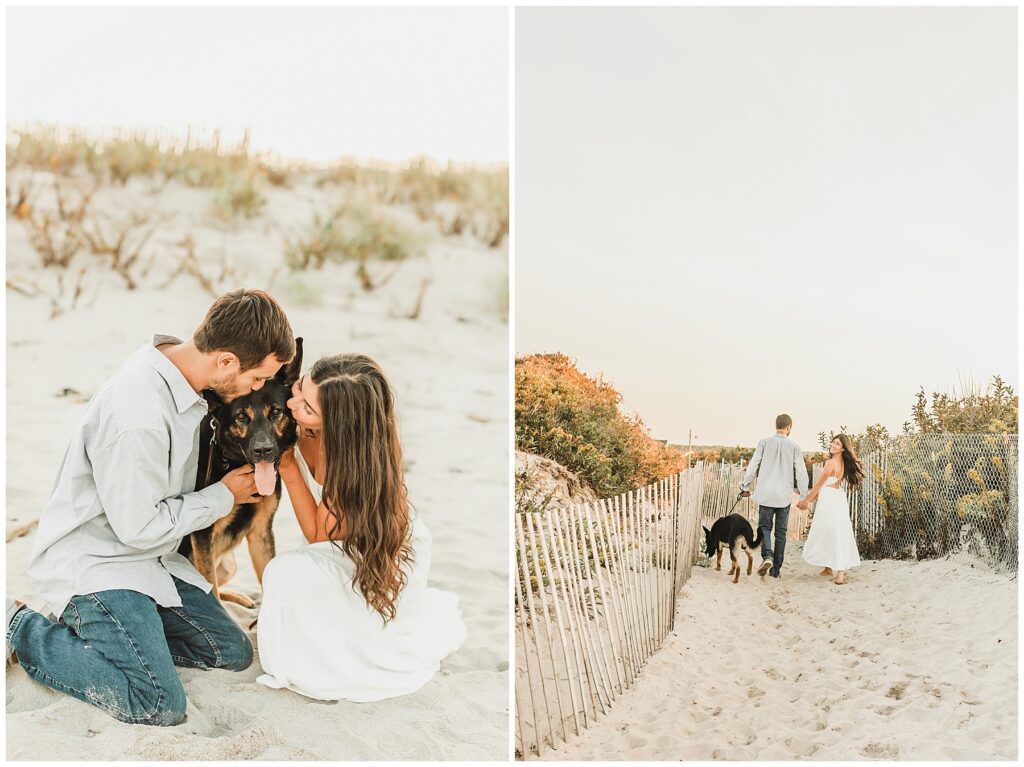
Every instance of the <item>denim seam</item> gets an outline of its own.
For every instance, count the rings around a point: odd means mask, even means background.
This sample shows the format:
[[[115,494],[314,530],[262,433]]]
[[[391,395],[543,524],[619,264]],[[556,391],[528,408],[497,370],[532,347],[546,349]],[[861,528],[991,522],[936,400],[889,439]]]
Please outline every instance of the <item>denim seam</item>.
[[[69,601],[69,606],[74,614],[74,618],[75,622],[74,630],[77,635],[80,635],[81,627],[81,615],[77,607],[73,601]]]
[[[219,646],[205,627],[187,617],[187,615],[178,608],[169,606],[169,610],[202,634],[209,644],[215,655],[215,667],[222,667],[223,661],[223,656]]]
[[[207,670],[209,666],[201,661],[176,655],[172,653],[171,655],[172,661],[180,662],[179,665],[183,665],[192,668]]]
[[[88,595],[108,616],[127,640],[131,646],[141,666],[145,671],[158,693],[157,700],[153,708],[143,719],[151,719],[156,716],[165,695],[164,690],[143,658],[135,641],[109,609],[99,598],[95,592]]]

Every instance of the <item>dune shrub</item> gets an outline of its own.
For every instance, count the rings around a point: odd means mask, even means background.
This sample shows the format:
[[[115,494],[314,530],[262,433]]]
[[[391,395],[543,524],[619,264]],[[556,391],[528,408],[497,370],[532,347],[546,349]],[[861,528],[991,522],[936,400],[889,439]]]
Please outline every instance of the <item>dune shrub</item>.
[[[153,177],[163,164],[163,157],[158,146],[141,138],[128,140],[114,140],[105,144],[101,150],[91,155],[90,169],[96,174],[106,173],[112,183],[125,185],[132,176]]]
[[[566,355],[556,353],[532,355],[517,358],[515,365],[515,415],[517,448],[544,456],[560,463],[585,480],[601,497],[615,495],[652,482],[685,467],[685,457],[678,451],[652,438],[639,416],[627,416],[620,412],[621,395],[605,380],[584,375]]]
[[[17,166],[26,166],[34,170],[44,170],[63,175],[70,174],[78,165],[88,165],[94,161],[96,150],[92,144],[76,136],[61,138],[54,127],[41,127],[35,130],[16,131],[13,135],[13,141],[8,141],[6,149],[8,169]]]
[[[370,274],[369,264],[373,262],[392,262],[397,265],[408,258],[420,255],[425,247],[425,241],[419,234],[364,195],[355,195],[345,200],[328,215],[315,214],[305,232],[285,240],[285,261],[291,270],[320,269],[329,261],[357,263],[357,274],[364,289],[372,290],[391,277],[381,279]]]
[[[229,220],[237,218],[252,218],[259,215],[266,201],[258,188],[255,178],[251,175],[232,176],[225,179],[223,185],[218,191],[214,199],[213,206],[215,215],[222,220]]]
[[[442,166],[426,158],[419,158],[398,169],[381,166],[366,166],[350,161],[343,161],[320,173],[317,185],[334,184],[361,189],[380,203],[409,206],[422,221],[435,221],[443,235],[468,234],[491,247],[499,246],[509,231],[509,179],[507,167],[488,168],[450,163]]]

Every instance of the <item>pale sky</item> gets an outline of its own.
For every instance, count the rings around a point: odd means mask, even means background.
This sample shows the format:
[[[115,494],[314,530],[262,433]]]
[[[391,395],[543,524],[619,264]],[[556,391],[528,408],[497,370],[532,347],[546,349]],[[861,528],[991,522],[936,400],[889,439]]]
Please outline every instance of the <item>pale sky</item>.
[[[983,383],[997,372],[1017,387],[1017,117],[1016,9],[943,8],[529,8],[516,11],[516,352],[566,352],[586,373],[605,373],[658,437],[684,443],[691,428],[698,444],[752,444],[774,431],[774,415],[788,411],[795,420],[793,436],[805,450],[816,449],[818,431],[880,422],[898,432],[919,390],[947,390],[965,377]]]
[[[216,7],[87,7],[7,8],[7,120],[40,121],[100,126],[124,125],[186,129],[189,124],[236,136],[251,126],[253,146],[293,157],[323,162],[344,155],[397,161],[424,154],[442,160],[487,162],[508,161],[508,11],[504,8]]]

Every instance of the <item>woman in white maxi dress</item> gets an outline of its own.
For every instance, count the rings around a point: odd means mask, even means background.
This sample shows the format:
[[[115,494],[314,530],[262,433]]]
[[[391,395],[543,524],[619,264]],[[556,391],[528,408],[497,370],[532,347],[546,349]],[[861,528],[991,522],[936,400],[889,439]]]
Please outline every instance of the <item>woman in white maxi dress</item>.
[[[825,568],[818,574],[824,576],[835,576],[833,581],[837,586],[845,583],[845,572],[861,563],[852,524],[847,497],[843,485],[849,488],[857,487],[863,478],[863,470],[847,434],[840,434],[832,440],[829,449],[831,457],[825,464],[822,474],[808,496],[798,504],[798,508],[806,509],[812,501],[817,500],[811,527],[803,547],[803,557],[807,562]]]
[[[443,658],[463,644],[466,634],[456,595],[426,586],[430,563],[431,534],[406,503],[392,393],[377,364],[363,355],[339,355],[322,359],[295,383],[288,405],[300,426],[299,445],[281,460],[280,472],[308,545],[279,554],[267,564],[262,581],[264,595],[257,628],[259,660],[264,672],[256,681],[274,688],[288,688],[314,699],[368,702],[415,692],[433,677]],[[325,503],[324,496],[343,499],[337,512]],[[364,595],[371,588],[373,605]],[[324,489],[334,483],[334,496]]]

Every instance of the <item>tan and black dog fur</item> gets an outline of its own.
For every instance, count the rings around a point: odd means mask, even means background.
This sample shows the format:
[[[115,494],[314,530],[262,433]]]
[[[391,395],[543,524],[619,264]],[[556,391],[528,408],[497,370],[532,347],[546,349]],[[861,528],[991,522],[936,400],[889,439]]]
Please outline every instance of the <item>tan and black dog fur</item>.
[[[230,471],[246,464],[253,465],[258,461],[272,461],[276,473],[282,452],[297,445],[297,426],[286,404],[291,395],[291,386],[300,376],[302,356],[302,338],[296,338],[296,356],[258,390],[225,404],[212,391],[203,393],[210,405],[210,414],[203,420],[200,432],[200,456],[196,488],[203,488],[217,482]],[[229,513],[207,528],[192,533],[182,541],[179,550],[213,586],[213,593],[223,601],[230,601],[251,608],[256,605],[248,596],[221,588],[237,571],[234,548],[245,538],[257,577],[261,585],[264,568],[276,552],[272,528],[273,520],[281,498],[281,480],[278,474],[273,493],[251,504],[236,504]]]
[[[721,570],[722,551],[729,547],[732,563],[729,574],[733,578],[733,584],[738,582],[741,567],[738,559],[741,552],[746,553],[748,559],[747,572],[748,577],[752,573],[753,557],[751,552],[761,546],[763,540],[760,528],[755,539],[750,523],[741,515],[733,513],[717,520],[710,529],[702,527],[705,534],[706,554],[710,558],[713,554],[717,554],[716,570]]]

